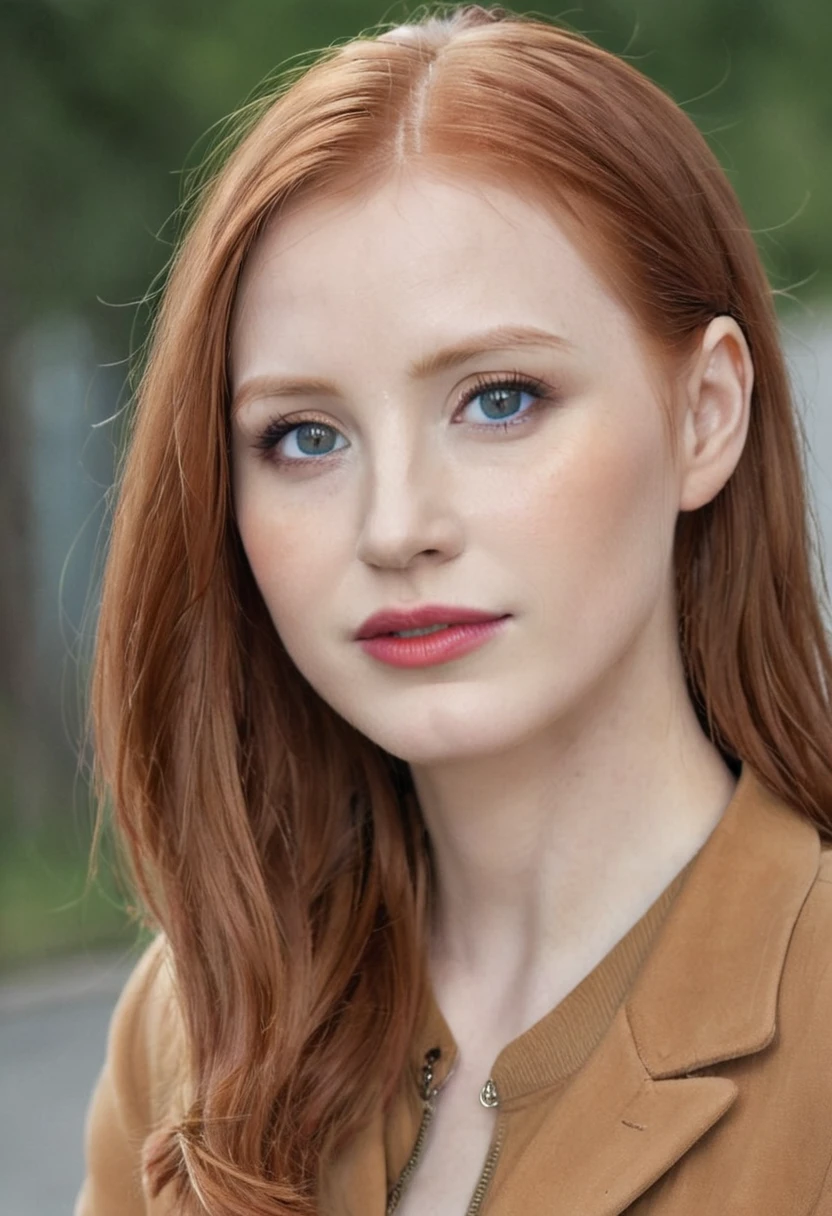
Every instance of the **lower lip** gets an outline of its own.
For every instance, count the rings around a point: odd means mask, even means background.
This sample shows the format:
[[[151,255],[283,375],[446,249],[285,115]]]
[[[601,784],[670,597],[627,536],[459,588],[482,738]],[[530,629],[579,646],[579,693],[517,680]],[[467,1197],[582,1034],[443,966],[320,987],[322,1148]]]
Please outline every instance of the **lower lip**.
[[[394,666],[410,668],[432,666],[460,657],[479,647],[496,634],[509,618],[503,617],[497,619],[475,623],[454,625],[434,633],[404,638],[389,636],[379,636],[359,641],[362,648],[374,658]]]

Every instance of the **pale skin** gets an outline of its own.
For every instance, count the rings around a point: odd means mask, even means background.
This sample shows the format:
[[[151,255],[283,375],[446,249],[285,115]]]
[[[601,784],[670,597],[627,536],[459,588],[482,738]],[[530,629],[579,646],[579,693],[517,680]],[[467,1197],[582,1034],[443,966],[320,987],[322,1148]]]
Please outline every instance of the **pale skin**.
[[[733,793],[736,778],[700,728],[683,680],[673,602],[672,553],[675,518],[714,499],[737,465],[746,437],[754,368],[742,332],[730,317],[713,318],[689,361],[674,369],[670,395],[630,311],[566,228],[522,194],[420,170],[393,176],[357,197],[305,202],[266,230],[245,269],[232,326],[233,466],[236,517],[248,559],[284,645],[298,668],[325,701],[369,738],[408,763],[437,858],[438,891],[429,965],[436,998],[460,1048],[459,1064],[444,1088],[426,1153],[398,1212],[404,1216],[457,1216],[466,1209],[492,1136],[494,1116],[477,1098],[499,1051],[562,1000],[632,926],[711,834]],[[352,634],[372,611],[429,601],[513,614],[506,629],[478,650],[442,665],[411,670],[389,667],[364,653]],[[514,372],[544,383],[553,394],[520,425],[500,430],[487,388],[459,409],[464,391]],[[411,363],[500,327],[534,327],[556,337],[552,343],[519,344],[516,336],[424,378],[410,378]],[[296,429],[265,454],[255,444],[276,413],[323,424],[323,455]],[[305,395],[278,396],[274,377],[330,381]],[[502,416],[521,417],[536,403],[532,392],[516,389]],[[668,407],[676,414],[675,440],[665,424]]]

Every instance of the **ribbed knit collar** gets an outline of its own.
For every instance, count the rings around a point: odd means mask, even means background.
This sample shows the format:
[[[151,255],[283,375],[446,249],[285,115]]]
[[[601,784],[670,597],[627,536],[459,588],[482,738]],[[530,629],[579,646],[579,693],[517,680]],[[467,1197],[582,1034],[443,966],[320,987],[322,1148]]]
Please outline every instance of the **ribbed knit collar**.
[[[490,1074],[496,1086],[502,1108],[513,1101],[558,1084],[577,1071],[603,1036],[630,987],[695,859],[693,857],[673,879],[642,916],[585,977],[556,1005],[524,1032],[509,1042],[498,1054]],[[453,1035],[432,995],[423,1029],[414,1048],[411,1069],[411,1083],[415,1091],[425,1053],[429,1048],[440,1047],[441,1055],[434,1069],[435,1084],[440,1084],[452,1067],[458,1051]]]

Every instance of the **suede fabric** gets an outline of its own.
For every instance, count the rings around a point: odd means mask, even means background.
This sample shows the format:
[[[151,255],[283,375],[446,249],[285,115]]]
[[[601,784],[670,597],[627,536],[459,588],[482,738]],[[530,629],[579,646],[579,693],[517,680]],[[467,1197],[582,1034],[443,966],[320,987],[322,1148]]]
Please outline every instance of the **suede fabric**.
[[[832,1216],[832,854],[807,819],[772,795],[746,764],[731,802],[705,844],[631,930],[560,1004],[501,1051],[491,1071],[499,1097],[502,1145],[481,1216],[825,1216]],[[86,1125],[87,1172],[74,1216],[176,1216],[171,1187],[151,1202],[142,1188],[140,1149],[156,1122],[185,1108],[184,1050],[164,942],[160,937],[147,948],[126,985],[112,1018],[105,1062],[91,1100]],[[322,1191],[321,1216],[384,1216],[388,1190],[411,1151],[420,1115],[415,1076],[426,1047],[441,1045],[437,1081],[452,1064],[457,1046],[435,1003],[416,1042],[398,1100],[386,1118],[380,1113],[332,1166]]]

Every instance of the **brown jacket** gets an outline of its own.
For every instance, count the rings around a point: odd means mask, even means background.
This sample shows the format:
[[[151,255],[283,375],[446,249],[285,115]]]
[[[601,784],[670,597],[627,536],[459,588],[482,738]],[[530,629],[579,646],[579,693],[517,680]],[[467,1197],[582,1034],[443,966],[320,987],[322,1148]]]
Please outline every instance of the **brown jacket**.
[[[635,981],[587,1061],[547,1098],[499,1112],[505,1146],[482,1204],[482,1216],[787,1216],[832,1216],[832,853],[809,822],[770,794],[746,765],[731,803],[690,867]],[[153,1202],[144,1199],[140,1176],[140,1145],[158,1117],[183,1103],[176,1076],[182,1055],[163,940],[157,938],[139,962],[113,1015],[106,1061],[91,1102],[87,1124],[87,1175],[74,1216],[173,1216],[177,1208],[167,1190]],[[390,1121],[379,1117],[352,1145],[332,1175],[324,1216],[383,1216],[388,1189],[402,1163],[391,1159]],[[404,1143],[415,1140],[420,1110],[412,1103],[398,1119],[396,1136]]]

